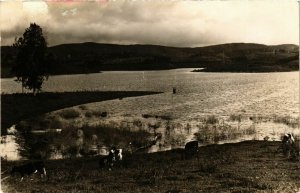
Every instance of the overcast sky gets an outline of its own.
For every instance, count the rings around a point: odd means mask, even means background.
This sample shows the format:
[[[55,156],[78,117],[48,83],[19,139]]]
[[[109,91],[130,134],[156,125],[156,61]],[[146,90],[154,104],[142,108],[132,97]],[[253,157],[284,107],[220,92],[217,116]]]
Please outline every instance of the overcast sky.
[[[128,0],[111,1],[99,0],[94,1],[88,0],[66,0],[62,2],[52,1],[19,1],[9,0],[0,2],[1,8],[0,12],[1,42],[2,46],[12,44],[16,36],[21,36],[25,28],[29,26],[30,22],[35,22],[43,28],[50,46],[65,43],[92,42],[126,44],[151,44],[184,47],[192,47],[235,42],[260,43],[269,45],[290,43],[299,45],[299,13],[298,2],[294,0],[271,1],[267,0],[251,1],[206,1],[142,0],[138,1]]]

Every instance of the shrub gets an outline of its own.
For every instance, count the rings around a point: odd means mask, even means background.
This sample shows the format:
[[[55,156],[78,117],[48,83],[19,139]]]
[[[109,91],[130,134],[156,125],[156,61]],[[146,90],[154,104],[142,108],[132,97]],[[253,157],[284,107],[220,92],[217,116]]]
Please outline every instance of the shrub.
[[[209,116],[205,119],[205,123],[208,124],[214,124],[218,123],[218,120],[215,115],[211,115]]]
[[[60,113],[60,116],[65,119],[74,119],[79,117],[80,115],[80,113],[74,109],[64,109],[66,110],[62,110]]]
[[[252,124],[251,126],[246,129],[245,129],[243,133],[246,135],[252,135],[256,133],[256,129],[255,124]]]
[[[84,133],[84,143],[89,143],[93,135],[97,135],[99,142],[108,146],[117,146],[122,147],[127,146],[131,142],[133,147],[136,148],[142,147],[148,145],[151,141],[151,137],[150,139],[151,134],[143,130],[134,131],[130,131],[129,129],[114,127],[104,124],[92,126],[88,125],[84,125],[81,127],[76,128],[70,127],[64,128],[60,136],[55,139],[55,144],[63,144],[67,149],[72,146],[76,146],[77,135],[76,133],[80,128]]]
[[[244,135],[251,135],[256,133],[256,130],[254,125],[250,126],[250,127],[243,130],[239,129],[238,127],[234,127],[228,124],[219,125],[203,124],[201,125],[197,125],[198,129],[198,132],[194,134],[197,140],[202,143],[216,143],[220,141],[237,139],[238,138]]]
[[[93,110],[95,111],[87,111],[85,114],[86,117],[90,118],[94,116],[95,117],[107,117],[108,113],[106,112],[97,111]]]
[[[143,126],[143,124],[141,120],[137,119],[136,118],[133,122],[133,125],[138,128],[142,128]]]
[[[93,116],[92,112],[88,111],[85,113],[85,117],[90,118]]]
[[[81,105],[80,104],[79,109],[83,110],[87,110],[87,107],[85,105]]]
[[[230,115],[229,119],[230,121],[234,121],[241,122],[242,120],[242,115],[241,114],[237,115],[235,114],[231,114],[233,115]]]
[[[299,118],[294,118],[290,116],[278,117],[280,116],[275,116],[273,120],[276,123],[281,123],[291,127],[294,128],[298,127],[299,122]]]

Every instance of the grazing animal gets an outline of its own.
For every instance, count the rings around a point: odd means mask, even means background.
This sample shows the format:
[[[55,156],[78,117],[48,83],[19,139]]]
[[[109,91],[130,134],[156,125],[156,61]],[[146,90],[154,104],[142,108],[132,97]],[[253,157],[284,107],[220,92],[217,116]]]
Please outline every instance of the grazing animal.
[[[41,174],[41,177],[44,176],[46,177],[46,171],[45,166],[43,161],[35,161],[37,162],[32,162],[24,164],[19,166],[15,166],[12,168],[11,175],[18,173],[21,175],[21,181],[22,181],[25,175],[29,175],[28,176],[38,172]]]
[[[108,167],[109,170],[113,170],[112,169],[114,165],[117,161],[121,161],[123,159],[122,150],[123,149],[120,149],[112,148],[107,156],[102,157],[99,162],[99,167],[102,168]]]
[[[292,134],[288,133],[289,134],[285,134],[282,140],[283,143],[293,144],[295,141],[294,136],[293,138]]]
[[[121,161],[123,158],[122,151],[124,150],[120,149],[116,149],[115,152],[116,161]]]
[[[276,151],[276,153],[282,151],[284,155],[288,157],[291,156],[293,158],[299,157],[299,151],[297,146],[295,142],[295,140],[292,134],[288,133],[289,134],[285,134],[282,139],[282,143],[278,148]]]
[[[190,158],[194,156],[198,151],[198,141],[191,141],[187,143],[186,142],[185,149],[185,158]]]

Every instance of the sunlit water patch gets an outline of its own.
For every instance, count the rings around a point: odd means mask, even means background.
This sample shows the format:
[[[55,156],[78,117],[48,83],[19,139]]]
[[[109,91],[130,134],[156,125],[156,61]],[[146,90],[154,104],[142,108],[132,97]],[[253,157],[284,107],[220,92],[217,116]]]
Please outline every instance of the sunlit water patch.
[[[17,142],[16,140],[16,136],[15,125],[14,125],[8,129],[8,133],[10,134],[1,136],[0,153],[1,159],[12,160],[17,160],[21,159],[21,157],[19,153],[20,146]]]

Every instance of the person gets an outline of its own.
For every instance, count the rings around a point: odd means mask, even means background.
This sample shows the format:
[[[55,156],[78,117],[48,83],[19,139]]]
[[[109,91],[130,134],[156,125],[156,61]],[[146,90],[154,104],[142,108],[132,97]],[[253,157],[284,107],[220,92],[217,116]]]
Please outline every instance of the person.
[[[173,87],[173,94],[176,94],[176,87]]]

